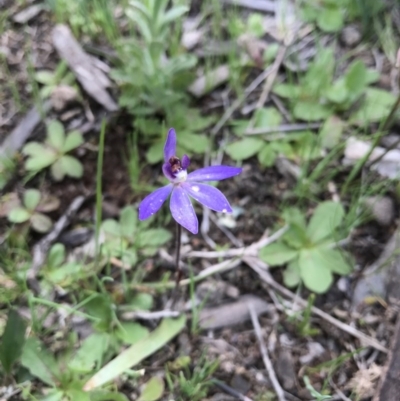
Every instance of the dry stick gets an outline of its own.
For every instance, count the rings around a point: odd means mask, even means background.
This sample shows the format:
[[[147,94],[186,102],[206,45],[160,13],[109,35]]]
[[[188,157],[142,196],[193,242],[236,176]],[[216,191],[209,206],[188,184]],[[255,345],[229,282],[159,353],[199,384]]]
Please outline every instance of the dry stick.
[[[163,310],[161,311],[152,311],[154,312],[138,311],[126,312],[122,314],[122,317],[127,320],[137,319],[146,320],[155,320],[165,318],[174,318],[178,317],[181,313],[180,311]]]
[[[253,401],[250,398],[242,394],[235,389],[231,387],[225,383],[219,380],[215,379],[212,378],[211,380],[213,384],[214,384],[226,393],[242,401]]]
[[[246,256],[241,259],[246,263],[246,264],[259,274],[260,278],[264,280],[269,285],[274,288],[286,297],[296,302],[303,307],[307,307],[307,302],[276,282],[269,273],[265,270],[269,266],[256,257]],[[384,353],[389,353],[388,349],[382,345],[376,340],[353,327],[336,319],[318,308],[312,306],[311,310],[314,314],[322,318],[338,328],[363,342],[368,345]]]
[[[252,322],[259,345],[263,360],[265,366],[270,380],[277,396],[279,401],[286,401],[285,395],[283,390],[277,378],[271,361],[268,354],[267,348],[264,342],[261,329],[256,312],[255,312],[253,304],[249,301],[248,306]]]
[[[262,108],[264,105],[272,88],[273,84],[274,83],[277,76],[277,74],[282,63],[283,62],[286,51],[286,47],[282,47],[279,51],[272,66],[272,71],[265,82],[262,92],[256,106],[258,108]]]
[[[280,238],[287,230],[289,226],[286,225],[280,229],[270,236],[266,237],[263,236],[258,242],[254,243],[249,246],[235,249],[230,249],[222,251],[193,251],[183,256],[189,257],[212,258],[232,257],[249,256],[256,256],[259,249],[271,244]]]
[[[257,78],[255,78],[245,90],[244,94],[235,101],[225,112],[221,118],[213,128],[210,135],[215,136],[225,124],[228,120],[233,114],[241,105],[244,101],[273,71],[273,66],[270,66],[264,70]]]
[[[246,135],[260,135],[276,133],[294,132],[315,129],[319,129],[322,124],[320,123],[312,123],[308,124],[305,123],[301,124],[285,124],[275,127],[258,128],[248,129],[243,133]]]
[[[77,196],[72,202],[65,213],[64,213],[54,225],[52,231],[39,241],[33,248],[33,256],[31,265],[27,273],[27,279],[29,287],[38,294],[40,291],[40,287],[36,277],[40,269],[44,263],[49,249],[52,244],[58,237],[64,229],[69,223],[72,217],[82,205],[86,198],[83,196]]]

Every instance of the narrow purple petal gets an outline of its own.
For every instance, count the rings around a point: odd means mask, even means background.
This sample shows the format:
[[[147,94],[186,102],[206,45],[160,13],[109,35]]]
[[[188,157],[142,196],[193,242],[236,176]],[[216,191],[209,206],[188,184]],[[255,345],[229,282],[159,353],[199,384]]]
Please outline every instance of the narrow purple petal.
[[[189,231],[194,234],[198,234],[198,220],[191,202],[189,197],[185,191],[181,186],[175,186],[172,192],[170,202],[170,209],[173,217],[177,223],[181,225]]]
[[[175,179],[175,175],[172,172],[170,163],[164,163],[162,167],[162,172],[163,170],[164,175],[167,179],[171,181]]]
[[[164,148],[164,162],[168,162],[170,158],[176,154],[176,146],[177,142],[176,135],[174,128],[170,128],[168,132],[168,133]]]
[[[188,166],[189,168],[190,163],[190,159],[185,153],[182,158],[181,163],[183,170],[187,170]]]
[[[221,191],[214,187],[206,184],[197,183],[193,182],[186,182],[182,184],[183,189],[192,197],[200,203],[205,206],[215,211],[220,212],[225,212],[229,213],[232,212],[231,206],[226,198]]]
[[[226,179],[237,175],[242,172],[242,168],[227,166],[220,165],[218,166],[212,166],[199,169],[194,171],[187,176],[187,181],[216,181]]]
[[[171,184],[158,189],[151,193],[143,199],[139,206],[139,219],[144,220],[150,217],[156,213],[161,207],[171,192],[173,187]]]

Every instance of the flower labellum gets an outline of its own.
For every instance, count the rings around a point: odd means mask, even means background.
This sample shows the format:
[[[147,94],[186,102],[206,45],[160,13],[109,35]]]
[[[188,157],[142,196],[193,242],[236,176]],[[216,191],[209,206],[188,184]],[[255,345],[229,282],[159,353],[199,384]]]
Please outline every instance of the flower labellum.
[[[161,207],[170,194],[170,210],[172,215],[176,222],[194,234],[198,234],[198,220],[191,202],[190,196],[203,205],[217,212],[229,213],[233,211],[228,201],[221,191],[210,185],[201,183],[201,181],[216,181],[226,179],[240,174],[242,170],[241,168],[219,165],[221,166],[212,166],[199,169],[188,174],[187,172],[190,162],[189,156],[185,155],[180,160],[176,155],[176,143],[177,143],[175,130],[171,128],[168,133],[167,139],[164,148],[164,163],[162,167],[163,173],[170,183],[163,187],[158,189],[147,196],[141,203],[139,207],[139,219],[144,220],[155,214]]]

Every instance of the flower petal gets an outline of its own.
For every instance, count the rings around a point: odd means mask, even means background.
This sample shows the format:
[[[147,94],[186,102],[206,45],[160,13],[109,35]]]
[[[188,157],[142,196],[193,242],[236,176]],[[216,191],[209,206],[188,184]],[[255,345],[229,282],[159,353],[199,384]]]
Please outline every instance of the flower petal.
[[[139,219],[144,220],[150,217],[156,213],[161,207],[171,192],[173,187],[170,183],[169,185],[162,187],[151,193],[143,199],[139,206]]]
[[[175,176],[172,171],[170,163],[169,164],[168,162],[163,164],[162,169],[164,175],[169,181],[173,181],[175,178]]]
[[[181,161],[182,168],[183,170],[187,170],[188,166],[189,168],[190,162],[190,158],[185,154],[184,154]]]
[[[242,172],[242,168],[221,165],[219,166],[213,166],[202,168],[192,172],[192,173],[188,174],[187,181],[216,181],[226,179],[237,175]]]
[[[185,191],[181,186],[175,186],[172,192],[171,196],[170,205],[170,209],[173,217],[177,223],[181,225],[189,231],[194,234],[198,234],[198,220],[191,202],[189,197]]]
[[[232,212],[231,206],[226,198],[221,191],[214,187],[209,185],[205,184],[190,182],[191,183],[186,182],[181,185],[187,193],[196,200],[203,205],[215,211],[220,212],[228,213]]]
[[[174,128],[170,128],[168,132],[168,133],[164,148],[164,162],[168,162],[170,158],[176,154],[176,146],[177,142],[175,129]]]

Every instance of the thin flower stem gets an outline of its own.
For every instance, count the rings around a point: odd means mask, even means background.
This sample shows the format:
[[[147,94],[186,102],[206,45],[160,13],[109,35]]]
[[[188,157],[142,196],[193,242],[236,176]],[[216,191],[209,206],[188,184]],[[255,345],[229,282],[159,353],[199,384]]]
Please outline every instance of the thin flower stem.
[[[181,266],[180,260],[181,242],[181,225],[177,223],[176,226],[176,239],[175,237],[176,245],[176,251],[175,249],[176,254],[175,261],[176,271],[176,275],[175,286],[172,298],[172,307],[174,306],[179,294],[179,286],[183,273]]]

